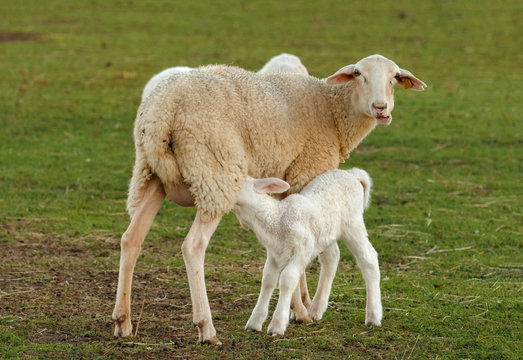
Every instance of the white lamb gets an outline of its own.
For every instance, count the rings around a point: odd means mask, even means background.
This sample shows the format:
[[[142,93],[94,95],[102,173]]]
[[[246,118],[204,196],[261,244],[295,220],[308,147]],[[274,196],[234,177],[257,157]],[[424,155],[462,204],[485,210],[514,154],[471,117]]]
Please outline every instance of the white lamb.
[[[213,323],[206,290],[204,275],[205,252],[211,238],[223,215],[232,210],[247,176],[261,177],[279,177],[291,185],[287,195],[298,192],[315,177],[338,166],[349,154],[378,124],[389,125],[392,119],[391,113],[394,107],[394,86],[398,84],[421,91],[427,86],[412,74],[382,56],[373,55],[340,69],[325,81],[309,76],[289,73],[259,74],[228,66],[208,66],[173,75],[161,82],[139,107],[134,129],[136,156],[127,203],[127,209],[131,217],[130,225],[122,236],[118,287],[113,315],[116,336],[127,336],[131,335],[130,299],[133,271],[144,239],[162,202],[166,197],[182,206],[197,206],[196,217],[182,245],[182,253],[185,260],[191,295],[194,323],[198,328],[200,342],[220,344]],[[292,309],[297,314],[307,314],[307,309]]]
[[[365,280],[367,292],[366,325],[381,325],[382,311],[379,283],[380,277],[377,253],[369,241],[362,214],[369,204],[371,181],[367,173],[360,169],[355,168],[350,170],[332,170],[318,176],[305,186],[300,193],[291,195],[280,201],[273,198],[266,193],[282,193],[288,190],[289,184],[277,178],[255,179],[248,177],[243,186],[233,210],[243,227],[253,230],[261,244],[265,246],[267,251],[267,258],[263,273],[261,291],[257,303],[245,328],[260,331],[267,317],[270,298],[279,278],[279,299],[267,332],[273,335],[283,335],[288,324],[291,297],[299,282],[300,276],[312,259],[319,255],[322,266],[320,276],[324,288],[319,288],[314,297],[310,311],[323,314],[327,307],[328,299],[337,264],[337,258],[332,262],[331,256],[332,248],[337,246],[337,239],[343,240],[353,254]]]

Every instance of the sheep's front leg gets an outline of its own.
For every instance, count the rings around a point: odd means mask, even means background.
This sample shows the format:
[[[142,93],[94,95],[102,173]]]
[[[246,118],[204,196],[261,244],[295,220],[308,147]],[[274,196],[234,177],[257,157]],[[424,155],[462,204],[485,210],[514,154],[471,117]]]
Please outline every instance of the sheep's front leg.
[[[271,321],[268,327],[268,334],[275,336],[284,334],[288,325],[290,312],[290,305],[293,294],[298,285],[300,276],[305,268],[305,264],[303,266],[291,263],[284,268],[280,275],[279,288],[279,295],[278,302]]]
[[[368,239],[367,232],[362,217],[353,221],[353,225],[344,240],[355,258],[364,279],[366,286],[367,299],[365,324],[369,326],[373,325],[380,326],[383,314],[382,310],[380,286],[380,273],[377,253]]]
[[[263,324],[267,318],[270,299],[276,286],[281,269],[277,264],[274,258],[269,254],[267,254],[267,258],[263,272],[261,288],[258,300],[248,321],[245,328],[250,330],[261,331]]]
[[[339,248],[337,243],[334,243],[322,253],[319,256],[321,267],[320,275],[317,290],[313,299],[309,312],[310,317],[314,320],[320,320],[327,308],[332,285],[336,272],[340,256]]]
[[[165,197],[165,193],[162,185],[158,179],[154,179],[142,190],[144,194],[133,214],[130,225],[121,238],[121,251],[119,275],[116,302],[112,316],[115,323],[115,327],[114,336],[126,337],[132,334],[132,326],[130,316],[130,299],[133,273],[136,262],[140,252],[141,245]]]
[[[193,311],[193,322],[197,326],[199,333],[199,340],[203,343],[209,343],[215,345],[222,345],[216,335],[216,331],[212,323],[211,312],[206,291],[204,276],[204,264],[205,252],[211,237],[219,223],[221,216],[209,222],[203,222],[200,215],[200,211],[198,210],[194,221],[182,245],[182,252],[186,267],[190,289]]]

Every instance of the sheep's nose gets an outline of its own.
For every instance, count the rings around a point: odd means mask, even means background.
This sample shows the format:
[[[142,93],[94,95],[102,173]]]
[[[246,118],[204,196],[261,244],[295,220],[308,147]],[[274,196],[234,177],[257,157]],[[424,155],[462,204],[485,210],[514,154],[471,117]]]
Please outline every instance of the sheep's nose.
[[[386,109],[387,107],[387,103],[375,102],[372,105],[373,108],[377,110],[382,111]]]

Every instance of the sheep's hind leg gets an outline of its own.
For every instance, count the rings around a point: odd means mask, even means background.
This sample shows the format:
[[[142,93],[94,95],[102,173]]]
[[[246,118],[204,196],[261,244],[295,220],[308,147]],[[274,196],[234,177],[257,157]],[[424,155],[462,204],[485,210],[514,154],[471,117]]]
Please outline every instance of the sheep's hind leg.
[[[313,321],[309,315],[308,308],[311,302],[308,294],[305,275],[305,271],[300,278],[300,281],[294,292],[293,292],[290,306],[291,310],[291,318],[295,319],[296,322],[301,323],[308,323]]]
[[[132,334],[132,326],[130,316],[130,299],[133,273],[136,262],[140,252],[141,245],[165,197],[165,193],[162,185],[158,179],[154,178],[142,188],[143,196],[137,205],[132,217],[131,222],[121,239],[121,253],[118,286],[115,307],[112,316],[115,323],[115,327],[114,336],[126,337]]]
[[[334,279],[339,261],[340,255],[339,247],[337,243],[334,243],[322,253],[319,256],[321,267],[320,275],[318,283],[318,287],[309,310],[310,317],[314,320],[321,320],[322,317],[327,308],[329,296],[331,291],[332,283]]]
[[[369,326],[372,325],[380,326],[383,314],[382,309],[380,287],[380,273],[377,253],[369,241],[362,217],[361,219],[353,221],[353,225],[344,240],[355,258],[364,279],[366,286],[367,301],[366,308],[366,315],[365,324]]]
[[[303,304],[306,308],[309,308],[311,304],[311,299],[308,291],[306,279],[306,273],[304,272],[300,278],[300,284],[299,282],[300,290],[300,294],[301,300]]]
[[[194,221],[182,245],[182,252],[186,267],[190,289],[193,311],[193,321],[198,329],[200,342],[216,345],[221,345],[220,341],[216,336],[216,331],[213,325],[211,312],[206,291],[204,276],[204,264],[205,252],[211,237],[219,223],[221,216],[209,222],[202,221],[200,211],[198,210]]]

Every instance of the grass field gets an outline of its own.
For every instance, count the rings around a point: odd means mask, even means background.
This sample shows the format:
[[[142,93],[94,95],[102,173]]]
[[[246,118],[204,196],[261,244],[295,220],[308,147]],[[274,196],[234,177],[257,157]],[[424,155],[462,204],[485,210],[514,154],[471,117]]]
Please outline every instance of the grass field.
[[[522,1],[302,1],[115,1],[4,0],[0,4],[0,329],[0,359],[108,359],[129,358],[262,359],[266,358],[359,359],[522,359],[523,265],[522,247],[522,72],[521,29],[523,9]],[[370,54],[381,53],[424,80],[430,87],[421,93],[397,89],[393,122],[389,127],[376,129],[341,167],[359,166],[369,171],[374,181],[372,204],[365,217],[371,240],[380,255],[384,317],[382,328],[364,327],[365,294],[363,281],[348,250],[342,246],[342,257],[324,320],[308,325],[291,323],[284,338],[243,331],[259,291],[264,252],[252,233],[243,231],[232,214],[224,217],[206,253],[206,280],[211,307],[222,348],[200,346],[191,318],[190,296],[180,246],[196,211],[165,202],[146,240],[135,271],[132,312],[134,325],[144,304],[137,338],[113,339],[111,315],[116,291],[120,237],[128,224],[124,201],[134,159],[132,128],[142,89],[151,75],[169,66],[226,63],[257,71],[271,57],[282,52],[298,54],[312,75],[323,77]],[[315,262],[308,271],[311,290],[315,288],[319,268]]]

